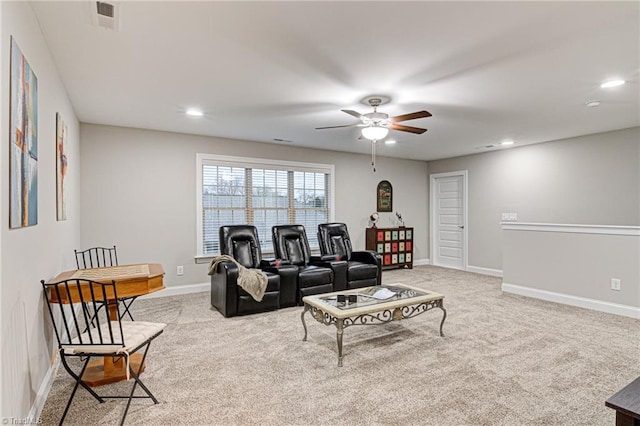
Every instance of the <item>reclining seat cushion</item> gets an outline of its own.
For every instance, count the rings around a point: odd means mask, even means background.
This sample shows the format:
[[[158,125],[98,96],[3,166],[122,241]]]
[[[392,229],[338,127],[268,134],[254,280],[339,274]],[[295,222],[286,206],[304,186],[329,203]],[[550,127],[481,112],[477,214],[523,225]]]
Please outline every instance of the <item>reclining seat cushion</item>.
[[[267,286],[265,292],[265,294],[272,292],[278,292],[280,289],[280,280],[278,275],[273,273],[267,272],[263,272],[267,277]],[[241,296],[247,296],[252,297],[245,290],[238,286],[238,291]]]
[[[376,279],[378,272],[377,266],[373,264],[361,263],[363,262],[350,261],[348,264],[348,269],[347,273],[348,277],[348,281],[355,281],[367,279]]]
[[[280,307],[279,300],[280,296],[280,279],[277,274],[265,273],[267,276],[267,287],[262,300],[258,302],[248,293],[240,287],[238,287],[237,312],[241,315],[255,313],[277,309]]]
[[[328,268],[311,265],[300,266],[298,279],[300,288],[313,287],[321,285],[331,285],[333,280],[332,270]]]

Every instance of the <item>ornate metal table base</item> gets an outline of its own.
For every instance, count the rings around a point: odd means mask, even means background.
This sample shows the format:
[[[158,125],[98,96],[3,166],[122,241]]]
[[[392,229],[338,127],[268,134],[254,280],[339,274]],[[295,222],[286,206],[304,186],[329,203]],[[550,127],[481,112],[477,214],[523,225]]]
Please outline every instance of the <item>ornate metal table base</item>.
[[[305,314],[310,310],[312,316],[319,322],[325,325],[335,324],[337,331],[338,361],[339,368],[343,365],[343,349],[342,344],[344,328],[355,325],[366,325],[381,324],[413,317],[435,308],[440,308],[443,312],[443,316],[440,325],[440,336],[444,337],[443,331],[443,325],[447,315],[442,299],[438,299],[421,303],[414,305],[404,306],[360,315],[353,317],[341,318],[337,318],[316,307],[305,303],[301,318],[305,333],[302,340],[307,341],[307,328],[305,320]]]

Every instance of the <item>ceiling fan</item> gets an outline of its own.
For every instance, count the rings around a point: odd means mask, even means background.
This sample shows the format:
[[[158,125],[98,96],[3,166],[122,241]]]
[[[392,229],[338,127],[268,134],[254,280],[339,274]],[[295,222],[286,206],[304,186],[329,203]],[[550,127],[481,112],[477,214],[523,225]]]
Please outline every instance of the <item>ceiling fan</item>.
[[[424,133],[427,129],[404,125],[396,123],[411,120],[430,117],[432,114],[424,110],[392,117],[385,113],[378,112],[376,108],[383,103],[383,97],[377,97],[373,96],[365,99],[373,108],[373,112],[361,114],[356,111],[343,109],[342,111],[361,120],[361,122],[356,124],[335,126],[320,127],[316,128],[318,130],[325,129],[351,127],[362,127],[362,136],[367,139],[372,140],[381,140],[387,135],[389,130],[395,130],[419,134]]]
[[[432,117],[432,114],[424,110],[392,117],[385,113],[378,112],[377,107],[384,103],[388,102],[389,98],[378,96],[372,96],[362,100],[369,103],[373,109],[373,112],[362,114],[352,110],[343,109],[342,111],[361,120],[361,122],[349,125],[345,125],[321,127],[316,128],[316,130],[351,127],[362,127],[361,136],[372,141],[372,163],[373,171],[376,171],[375,161],[376,159],[376,142],[385,138],[390,130],[397,130],[417,134],[421,134],[427,131],[427,129],[404,125],[396,123],[422,118]]]

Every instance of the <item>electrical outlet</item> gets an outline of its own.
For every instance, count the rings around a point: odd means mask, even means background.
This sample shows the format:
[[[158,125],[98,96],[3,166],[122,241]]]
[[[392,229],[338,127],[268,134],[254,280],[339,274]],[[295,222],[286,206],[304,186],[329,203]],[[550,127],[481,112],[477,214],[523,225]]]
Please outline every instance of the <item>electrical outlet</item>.
[[[621,289],[621,280],[619,279],[612,278],[611,281],[611,290],[620,291]]]
[[[509,213],[509,220],[512,221],[517,221],[517,213],[513,212],[515,213]]]
[[[184,267],[182,266],[177,266],[177,274],[178,276],[182,276],[184,273]]]
[[[509,213],[502,213],[501,218],[502,221],[506,221],[509,220]]]

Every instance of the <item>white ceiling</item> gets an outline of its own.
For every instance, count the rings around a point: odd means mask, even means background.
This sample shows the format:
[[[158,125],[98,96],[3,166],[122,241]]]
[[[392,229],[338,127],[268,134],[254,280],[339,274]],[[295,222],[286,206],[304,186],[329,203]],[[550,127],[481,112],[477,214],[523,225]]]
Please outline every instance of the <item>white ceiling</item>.
[[[318,130],[314,127],[357,123],[357,119],[339,110],[372,111],[360,102],[367,95],[382,94],[392,99],[379,110],[394,115],[425,109],[434,116],[402,123],[430,129],[422,135],[391,131],[398,144],[379,147],[379,155],[427,160],[481,152],[478,147],[513,138],[517,146],[640,125],[640,2],[158,2],[115,2],[120,11],[119,32],[93,26],[89,12],[96,2],[80,1],[31,3],[80,121],[274,143],[273,138],[289,140],[287,144],[368,154],[369,143],[357,140],[359,128]],[[626,79],[627,85],[611,89],[600,89],[600,82],[613,78]],[[183,115],[187,107],[200,107],[206,114],[201,119]],[[584,102],[595,99],[602,101],[598,108],[587,108]]]

